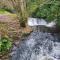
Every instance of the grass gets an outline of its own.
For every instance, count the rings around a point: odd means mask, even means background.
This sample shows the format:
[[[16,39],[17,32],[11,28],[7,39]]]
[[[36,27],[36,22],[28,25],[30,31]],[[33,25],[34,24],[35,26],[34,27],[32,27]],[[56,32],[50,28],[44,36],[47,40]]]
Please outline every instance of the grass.
[[[0,9],[0,14],[9,14],[9,12],[3,9]]]

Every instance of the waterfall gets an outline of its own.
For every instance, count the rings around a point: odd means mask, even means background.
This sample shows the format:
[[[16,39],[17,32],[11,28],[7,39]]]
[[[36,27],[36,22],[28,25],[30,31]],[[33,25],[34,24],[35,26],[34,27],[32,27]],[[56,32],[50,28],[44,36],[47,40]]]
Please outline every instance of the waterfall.
[[[53,21],[49,23],[43,19],[33,18],[28,18],[28,25],[31,26],[39,26],[37,25],[41,26],[52,27],[54,27],[56,24],[56,20]]]
[[[47,25],[47,22],[45,20],[36,18],[28,18],[28,25],[30,26],[34,26],[43,25]]]
[[[60,60],[60,34],[59,33],[53,33],[53,34],[51,32],[43,32],[43,31],[41,31],[39,29],[41,29],[38,25],[40,25],[42,27],[42,25],[44,25],[47,24],[47,22],[41,20],[40,22],[39,21],[37,22],[37,20],[36,21],[35,20],[31,23],[32,20],[30,22],[28,22],[29,23],[29,26],[32,26],[32,27],[38,27],[36,28],[38,31],[35,30],[35,31],[34,31],[27,37],[27,39],[25,39],[25,40],[20,42],[18,49],[16,50],[16,53],[12,55],[12,57],[11,60]],[[41,24],[44,23],[44,24]],[[37,24],[39,24],[37,25]],[[32,24],[33,23],[33,24]],[[44,28],[44,27],[43,27]],[[42,30],[43,30],[43,29]]]

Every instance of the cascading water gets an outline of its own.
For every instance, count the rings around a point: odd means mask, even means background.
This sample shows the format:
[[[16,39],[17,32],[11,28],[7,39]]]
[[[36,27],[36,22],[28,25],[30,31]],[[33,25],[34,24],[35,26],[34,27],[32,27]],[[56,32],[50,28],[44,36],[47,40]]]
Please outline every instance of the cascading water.
[[[49,32],[43,32],[43,28],[41,31],[41,28],[38,27],[38,31],[36,31],[37,29],[36,27],[36,30],[31,33],[24,41],[21,41],[21,42],[18,49],[17,49],[15,54],[13,55],[12,56],[11,60],[60,60],[60,37],[58,33],[53,33],[53,34]],[[40,30],[39,31],[39,29],[40,29]]]

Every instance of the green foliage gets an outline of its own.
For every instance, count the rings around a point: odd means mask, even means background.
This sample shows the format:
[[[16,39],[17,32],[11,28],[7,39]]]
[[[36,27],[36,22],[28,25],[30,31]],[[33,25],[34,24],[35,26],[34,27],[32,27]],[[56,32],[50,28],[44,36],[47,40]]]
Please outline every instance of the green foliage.
[[[52,0],[48,3],[44,4],[36,9],[32,14],[32,17],[42,18],[48,21],[51,21],[56,19],[58,24],[59,24],[60,20],[59,22],[60,18],[59,19],[60,15],[60,1],[53,0],[52,2]]]
[[[8,50],[12,47],[12,43],[10,39],[11,38],[6,37],[2,37],[0,40],[0,53],[2,53],[2,54],[6,52],[8,52]]]
[[[30,17],[32,13],[36,10],[39,5],[42,4],[45,0],[27,0],[27,10],[28,10],[28,13]],[[46,1],[47,1],[47,0]]]

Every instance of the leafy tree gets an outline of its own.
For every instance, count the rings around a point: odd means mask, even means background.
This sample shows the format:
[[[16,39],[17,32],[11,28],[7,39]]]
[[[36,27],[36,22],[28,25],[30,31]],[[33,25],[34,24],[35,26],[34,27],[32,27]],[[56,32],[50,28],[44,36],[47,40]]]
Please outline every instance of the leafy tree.
[[[58,21],[57,22],[57,25],[60,25],[60,0],[56,1],[57,0],[50,0],[49,2],[43,5],[38,7],[32,14],[32,17],[42,18],[48,21],[48,22],[54,20]]]

